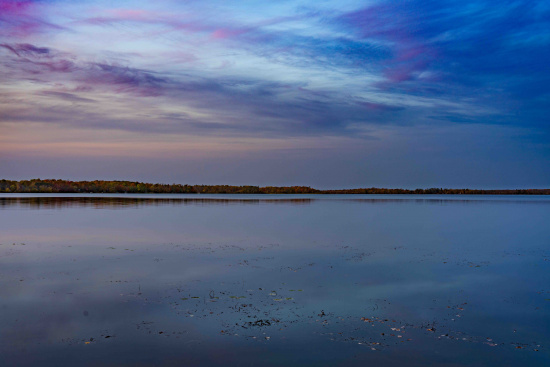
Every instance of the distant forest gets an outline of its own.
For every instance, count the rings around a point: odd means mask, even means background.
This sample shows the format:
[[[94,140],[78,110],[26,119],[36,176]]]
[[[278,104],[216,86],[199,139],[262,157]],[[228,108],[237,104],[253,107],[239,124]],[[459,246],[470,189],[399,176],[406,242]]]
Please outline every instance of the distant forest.
[[[18,181],[4,180],[0,181],[0,193],[131,193],[194,194],[448,194],[487,195],[550,195],[550,189],[487,190],[434,188],[409,190],[405,189],[375,188],[366,188],[331,190],[320,190],[305,186],[274,187],[214,185],[155,184],[129,181],[75,181],[48,179],[47,180],[37,179]]]

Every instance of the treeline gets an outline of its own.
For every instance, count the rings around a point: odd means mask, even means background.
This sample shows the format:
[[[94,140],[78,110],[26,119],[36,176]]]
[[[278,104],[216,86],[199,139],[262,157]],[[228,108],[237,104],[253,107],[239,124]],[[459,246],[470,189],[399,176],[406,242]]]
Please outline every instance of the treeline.
[[[37,179],[18,181],[4,180],[0,181],[0,193],[145,193],[182,194],[437,194],[494,195],[550,195],[550,189],[489,190],[459,189],[435,188],[410,190],[404,189],[370,188],[331,190],[319,190],[305,186],[274,187],[214,185],[155,184],[129,181],[74,181],[46,179],[48,180]]]

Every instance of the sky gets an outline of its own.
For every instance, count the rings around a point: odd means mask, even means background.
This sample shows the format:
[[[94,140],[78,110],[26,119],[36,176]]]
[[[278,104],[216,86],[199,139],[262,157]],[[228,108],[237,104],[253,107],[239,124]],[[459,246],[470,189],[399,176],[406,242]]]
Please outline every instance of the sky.
[[[550,2],[542,1],[423,0],[359,1],[354,0],[198,1],[0,0],[0,179],[58,178],[74,180],[106,179],[189,184],[276,185],[305,185],[320,188],[383,187],[550,188]]]

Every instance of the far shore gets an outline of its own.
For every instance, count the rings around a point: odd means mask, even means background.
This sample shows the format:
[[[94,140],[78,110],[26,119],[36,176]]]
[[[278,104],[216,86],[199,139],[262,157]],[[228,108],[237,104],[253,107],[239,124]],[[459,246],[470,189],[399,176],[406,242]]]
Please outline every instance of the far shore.
[[[390,195],[394,194],[405,195],[550,195],[550,189],[492,189],[488,190],[476,189],[431,188],[423,189],[379,188],[373,187],[367,188],[320,190],[307,186],[267,186],[263,187],[248,185],[243,186],[223,185],[194,185],[147,183],[131,181],[105,181],[101,180],[89,181],[74,181],[54,179],[37,179],[16,181],[1,179],[0,184],[0,193],[73,194],[335,194]]]

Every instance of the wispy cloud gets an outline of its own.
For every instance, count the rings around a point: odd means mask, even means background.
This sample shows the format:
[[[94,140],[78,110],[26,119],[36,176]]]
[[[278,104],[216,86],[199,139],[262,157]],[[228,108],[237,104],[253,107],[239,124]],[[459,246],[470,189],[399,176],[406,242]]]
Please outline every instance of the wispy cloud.
[[[92,99],[80,97],[72,93],[63,92],[57,91],[52,91],[44,90],[46,91],[42,91],[38,92],[38,94],[44,96],[48,96],[56,98],[59,98],[66,101],[73,102],[79,102],[92,103],[96,102]]]

